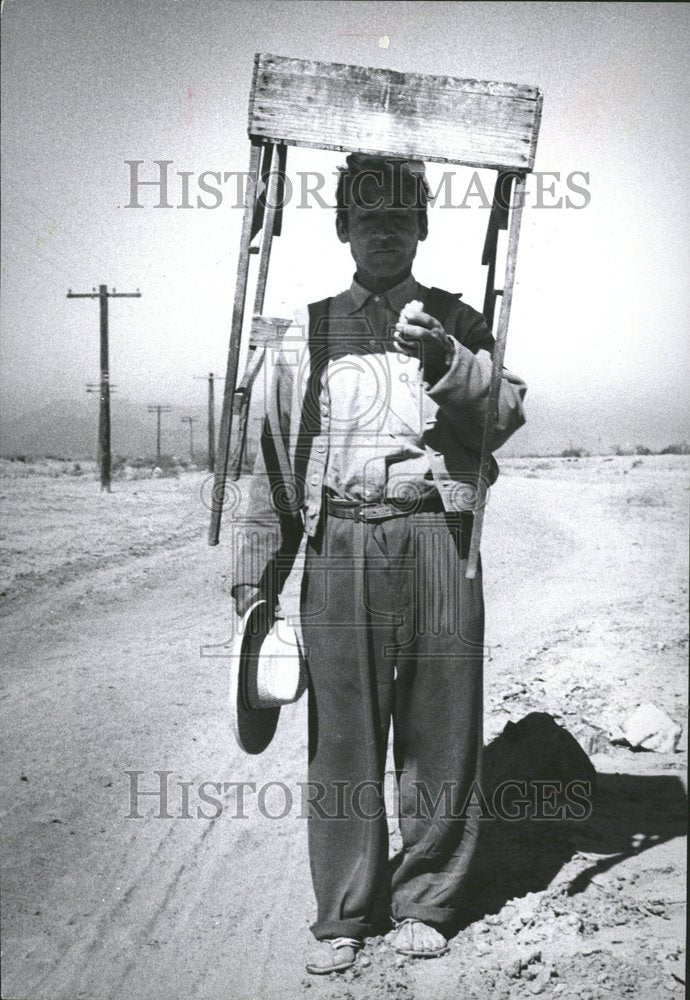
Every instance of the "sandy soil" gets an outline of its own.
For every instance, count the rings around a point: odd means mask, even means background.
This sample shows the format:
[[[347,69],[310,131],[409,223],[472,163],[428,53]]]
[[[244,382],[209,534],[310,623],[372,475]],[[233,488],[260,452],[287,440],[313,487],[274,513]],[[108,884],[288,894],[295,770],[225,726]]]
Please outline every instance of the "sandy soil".
[[[230,735],[225,707],[227,666],[222,647],[230,635],[228,535],[216,550],[206,546],[205,474],[117,484],[112,495],[102,497],[92,477],[2,463],[0,489],[3,507],[2,683],[2,995],[9,998],[282,999],[304,996],[332,999],[557,997],[654,999],[683,994],[687,740],[675,754],[634,753],[609,741],[615,729],[640,702],[652,700],[680,722],[686,716],[687,458],[508,460],[491,500],[483,550],[487,611],[486,742],[532,711],[549,712],[586,747],[598,772],[598,794],[589,820],[569,823],[493,823],[482,839],[462,924],[447,957],[423,963],[396,957],[382,937],[370,940],[356,968],[341,977],[307,978],[302,970],[313,906],[298,782],[306,779],[305,701],[284,710],[275,741],[259,759],[241,755]],[[216,819],[196,818],[202,782],[283,782],[294,794],[294,808],[280,821],[261,814],[257,795],[247,788],[242,819],[235,785],[218,795],[223,807]],[[166,770],[169,819],[159,818],[160,796],[138,799],[139,819],[129,818],[132,774],[138,770],[141,791],[155,791]],[[285,790],[274,785],[263,810],[277,814],[285,806]],[[181,782],[190,782],[186,809]]]

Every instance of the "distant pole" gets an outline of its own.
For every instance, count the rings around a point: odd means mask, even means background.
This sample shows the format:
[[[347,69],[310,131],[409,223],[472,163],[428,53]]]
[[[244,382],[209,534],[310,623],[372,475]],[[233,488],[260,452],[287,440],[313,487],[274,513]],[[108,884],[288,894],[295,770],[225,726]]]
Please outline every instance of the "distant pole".
[[[206,376],[193,376],[197,379],[203,378],[208,381],[208,416],[207,420],[208,432],[208,446],[207,450],[208,458],[208,472],[215,472],[215,414],[214,391],[214,384],[215,380],[224,380],[224,377],[215,374],[211,372]]]
[[[99,432],[101,463],[101,490],[111,491],[111,438],[110,415],[109,360],[108,327],[108,291],[106,285],[102,284],[99,287],[100,336],[100,374],[101,390],[99,416]]]
[[[208,417],[207,421],[208,425],[208,472],[214,472],[215,468],[215,428],[214,395],[214,375],[210,371],[208,381]]]
[[[109,352],[108,329],[108,297],[142,297],[139,289],[134,293],[117,293],[114,288],[110,293],[106,284],[100,284],[97,292],[94,288],[91,293],[72,293],[71,288],[67,294],[67,298],[98,298],[100,317],[100,396],[99,419],[99,455],[101,491],[111,492],[111,448],[110,415]]]
[[[193,429],[193,425],[198,418],[189,416],[181,417],[182,423],[188,423],[189,427],[190,437],[190,458],[191,462],[194,462],[194,446]]]
[[[164,413],[170,412],[171,408],[168,406],[158,405],[148,406],[148,413],[156,413],[157,419],[156,444],[156,459],[157,463],[160,463],[161,457],[161,414]]]

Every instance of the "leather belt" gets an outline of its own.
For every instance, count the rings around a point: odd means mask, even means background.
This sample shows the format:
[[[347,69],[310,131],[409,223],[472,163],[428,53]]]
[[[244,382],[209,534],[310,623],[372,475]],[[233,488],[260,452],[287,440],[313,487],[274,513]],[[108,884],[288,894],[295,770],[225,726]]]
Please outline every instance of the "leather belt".
[[[440,496],[431,496],[412,506],[408,503],[392,500],[388,500],[377,503],[369,503],[345,499],[326,493],[326,506],[327,514],[334,517],[348,519],[358,522],[375,522],[397,517],[406,516],[418,513],[445,513]]]

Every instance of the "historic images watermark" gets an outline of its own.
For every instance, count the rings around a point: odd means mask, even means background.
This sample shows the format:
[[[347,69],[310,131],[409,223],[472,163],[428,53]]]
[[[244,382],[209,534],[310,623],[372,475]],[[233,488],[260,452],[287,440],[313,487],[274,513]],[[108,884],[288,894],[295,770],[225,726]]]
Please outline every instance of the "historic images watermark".
[[[167,159],[143,160],[123,160],[127,170],[127,200],[123,207],[133,209],[218,209],[224,204],[236,209],[245,209],[249,172],[205,169],[200,171],[175,169],[174,161]],[[590,172],[582,170],[573,170],[566,174],[559,171],[535,171],[531,173],[530,190],[525,192],[524,203],[535,209],[584,209],[591,203]],[[495,193],[493,185],[488,189],[480,173],[445,169],[435,186],[427,182],[428,206],[446,209],[492,209]],[[336,205],[324,198],[323,192],[335,187],[339,171],[328,174],[312,170],[279,175],[275,207],[282,208],[295,203],[298,209],[335,209]],[[272,171],[261,177],[266,189],[261,196],[265,203],[269,204]],[[504,177],[517,175],[506,173]]]
[[[585,780],[506,779],[486,790],[476,781],[467,787],[455,781],[445,781],[431,788],[425,781],[406,780],[405,775],[387,770],[383,783],[371,780],[358,783],[334,780],[326,784],[312,781],[296,782],[292,785],[276,780],[260,783],[251,781],[209,780],[198,781],[173,779],[174,771],[162,769],[147,774],[140,770],[125,770],[128,781],[128,810],[125,819],[215,820],[223,816],[240,820],[250,819],[250,810],[268,820],[281,820],[291,816],[300,819],[315,817],[334,821],[396,819],[401,813],[398,779],[406,783],[404,819],[464,820],[468,819],[547,822],[584,821],[591,816],[593,805],[592,783]]]

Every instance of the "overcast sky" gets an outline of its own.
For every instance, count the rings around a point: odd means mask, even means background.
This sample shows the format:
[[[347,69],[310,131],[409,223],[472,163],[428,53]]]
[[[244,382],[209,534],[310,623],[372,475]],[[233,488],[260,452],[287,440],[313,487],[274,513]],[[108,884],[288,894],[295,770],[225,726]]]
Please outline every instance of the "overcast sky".
[[[558,194],[567,194],[565,178],[575,170],[590,174],[586,208],[530,209],[525,213],[507,361],[529,384],[528,402],[554,422],[554,440],[641,438],[657,443],[687,436],[688,324],[688,64],[690,12],[687,4],[229,2],[213,0],[6,0],[3,9],[2,415],[6,420],[62,396],[87,401],[83,385],[98,378],[98,303],[65,298],[68,287],[83,292],[102,282],[126,292],[141,287],[142,299],[111,302],[111,371],[122,397],[146,403],[194,403],[204,388],[191,377],[225,367],[241,216],[229,185],[219,209],[154,209],[154,192],[142,188],[142,210],[129,209],[129,160],[144,160],[141,177],[155,177],[154,159],[171,159],[169,200],[176,206],[183,196],[175,170],[190,171],[193,202],[202,171],[242,171],[247,165],[246,115],[254,52],[539,85],[545,96],[536,170],[561,172]],[[293,204],[286,213],[283,236],[276,242],[265,312],[278,315],[347,286],[353,273],[348,251],[336,241],[330,209],[297,210]],[[463,292],[466,300],[481,309],[484,277],[480,259],[487,213],[474,202],[465,210],[434,208],[429,239],[419,252],[415,273],[420,280]],[[334,170],[342,155],[290,149],[289,171]],[[453,179],[461,201],[471,171]]]

